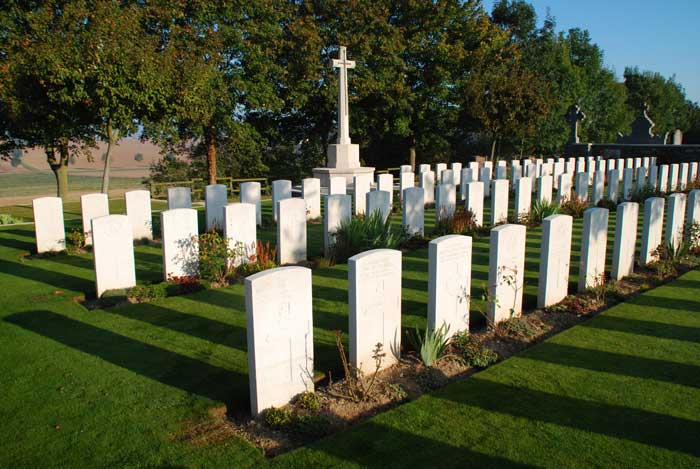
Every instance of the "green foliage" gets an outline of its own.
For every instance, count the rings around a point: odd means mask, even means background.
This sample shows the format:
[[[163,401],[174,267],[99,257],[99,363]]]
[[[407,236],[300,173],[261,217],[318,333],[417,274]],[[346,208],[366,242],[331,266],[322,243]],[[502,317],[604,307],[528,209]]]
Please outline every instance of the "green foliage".
[[[297,396],[295,400],[295,404],[303,409],[308,410],[313,412],[317,412],[320,410],[321,406],[320,400],[316,394],[312,392],[303,392]]]
[[[293,421],[293,415],[288,409],[272,407],[265,410],[263,414],[263,421],[265,425],[274,430],[281,430],[289,426]]]
[[[314,439],[319,438],[329,433],[331,429],[331,422],[326,416],[317,414],[312,414],[310,415],[294,415],[291,425],[293,431],[302,438],[309,439]]]
[[[138,285],[127,290],[126,293],[128,298],[140,303],[150,302],[167,297],[167,291],[168,285],[165,283],[160,283],[158,284],[154,284]]]
[[[0,214],[0,225],[9,225],[13,224],[22,223],[23,221],[21,218],[13,216],[9,214]]]
[[[347,220],[343,220],[335,233],[335,242],[332,255],[335,262],[345,262],[349,257],[367,250],[382,248],[397,249],[403,238],[402,234],[397,234],[392,231],[390,218],[384,219],[380,211],[376,211],[365,217],[353,217]]]
[[[631,193],[630,200],[634,202],[643,203],[647,199],[653,197],[657,197],[662,194],[650,184],[647,184],[640,189],[635,188]]]
[[[86,236],[82,229],[71,228],[66,237],[66,248],[69,254],[75,254],[86,246]]]
[[[457,234],[474,235],[481,231],[479,226],[477,225],[474,213],[464,207],[459,207],[453,212],[448,214],[444,214],[436,221],[433,233],[436,236],[441,236],[449,234]]]
[[[434,330],[426,328],[423,334],[416,328],[414,333],[407,333],[408,337],[414,348],[418,351],[424,365],[428,367],[432,366],[444,356],[450,341],[449,330],[449,326],[444,324]]]
[[[144,161],[143,160],[143,154],[139,152],[134,155],[134,160],[138,162]]]
[[[691,250],[691,245],[685,242],[680,242],[677,246],[670,242],[666,244],[661,244],[654,250],[652,254],[655,259],[649,266],[656,272],[656,276],[660,279],[664,279],[678,274],[678,268],[688,256]]]
[[[519,317],[511,317],[496,324],[495,330],[497,335],[504,337],[508,337],[516,339],[528,339],[532,337],[536,334],[535,330],[525,318]]]
[[[258,240],[255,245],[255,250],[251,254],[243,245],[237,244],[232,253],[234,259],[245,259],[247,260],[238,266],[237,271],[244,277],[279,266],[276,260],[276,247],[271,247],[270,242],[263,243],[262,241]]]
[[[587,202],[575,196],[568,198],[561,204],[559,208],[562,213],[572,216],[574,218],[582,218],[584,212],[588,207]]]
[[[199,248],[199,277],[205,280],[217,283],[221,285],[225,283],[232,270],[229,260],[233,255],[228,245],[228,240],[219,233],[215,231],[210,231],[193,238],[192,242],[198,242]]]
[[[609,210],[615,210],[617,206],[616,202],[608,198],[605,197],[598,201],[597,205],[596,206],[601,208],[605,208]]]
[[[478,338],[472,335],[467,331],[460,331],[452,337],[451,345],[454,351],[469,365],[478,368],[485,368],[498,361],[498,356],[496,352],[490,349]]]
[[[530,224],[534,226],[541,225],[544,219],[549,216],[559,213],[560,209],[559,205],[554,202],[548,201],[544,201],[536,200],[532,205],[528,220]]]

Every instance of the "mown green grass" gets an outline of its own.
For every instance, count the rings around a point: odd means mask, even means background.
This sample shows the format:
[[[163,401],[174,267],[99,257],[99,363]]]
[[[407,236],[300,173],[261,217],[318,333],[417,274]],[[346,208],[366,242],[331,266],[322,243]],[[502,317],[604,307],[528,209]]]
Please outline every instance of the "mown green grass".
[[[33,226],[0,227],[0,283],[4,288],[0,320],[0,380],[3,396],[0,406],[0,465],[8,467],[31,466],[256,466],[266,463],[262,454],[244,440],[234,439],[208,447],[199,447],[173,437],[190,422],[204,416],[211,407],[224,405],[234,414],[249,411],[244,296],[242,285],[161,300],[155,303],[89,311],[72,299],[94,289],[91,255],[26,259],[22,253],[33,250]],[[513,462],[550,465],[583,465],[591,461],[641,461],[642,455],[652,461],[688,463],[688,442],[677,433],[698,434],[690,397],[697,401],[700,318],[687,312],[700,309],[692,296],[693,289],[685,288],[686,297],[658,302],[668,309],[634,307],[616,323],[619,331],[585,325],[547,342],[556,344],[573,334],[575,338],[537,359],[516,357],[463,382],[371,420],[362,426],[273,461],[285,465],[353,463],[383,465],[466,465],[496,465]],[[334,330],[347,331],[347,265],[313,270],[315,368],[321,372],[340,369],[334,342]],[[427,307],[427,248],[403,254],[403,327],[424,326]],[[526,308],[535,304],[541,230],[528,230],[525,300]],[[162,276],[160,248],[156,245],[135,248],[138,282],[158,282]],[[474,240],[473,311],[483,306],[478,298],[488,274],[488,238]],[[679,343],[637,332],[635,327],[685,331],[685,338]],[[321,225],[309,225],[309,254],[314,257],[322,250]],[[572,289],[575,285],[580,245],[580,221],[576,221],[572,262]],[[670,362],[688,365],[673,368],[667,379],[657,379]],[[258,236],[274,243],[274,228],[269,225]],[[472,313],[474,328],[484,323],[478,313]],[[270,219],[270,203],[264,203],[264,217]],[[591,445],[598,453],[577,454]],[[682,281],[698,283],[694,273]],[[652,442],[663,431],[671,435]],[[431,225],[432,212],[425,217]]]
[[[29,173],[20,173],[0,174],[0,197],[7,197],[26,196],[44,194],[55,194],[56,188],[56,180],[53,173],[36,171]],[[72,191],[100,191],[102,179],[101,176],[91,176],[81,174],[74,169],[69,175],[69,189]],[[121,189],[142,188],[141,178],[119,177],[112,177],[110,180],[110,189]]]

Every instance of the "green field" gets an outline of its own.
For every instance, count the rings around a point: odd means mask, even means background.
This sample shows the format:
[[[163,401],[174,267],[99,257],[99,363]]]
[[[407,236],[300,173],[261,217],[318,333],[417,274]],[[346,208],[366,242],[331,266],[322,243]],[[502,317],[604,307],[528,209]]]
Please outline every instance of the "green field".
[[[0,198],[7,197],[56,195],[56,181],[53,173],[36,171],[31,173],[22,173],[0,174]],[[100,191],[102,180],[101,176],[82,175],[79,171],[73,170],[69,175],[69,191]],[[142,188],[141,178],[113,177],[110,180],[110,189],[125,189]],[[0,213],[4,213],[2,208],[0,206]]]
[[[236,438],[205,448],[173,438],[189,422],[205,417],[208,409],[225,404],[230,413],[248,412],[248,391],[244,290],[242,284],[151,303],[88,311],[72,298],[94,291],[91,255],[23,258],[33,247],[33,225],[0,227],[0,283],[4,288],[0,324],[0,372],[3,394],[0,410],[0,465],[6,467],[71,466],[149,466],[220,467],[259,466],[267,461],[258,449]],[[694,271],[672,285],[655,290],[471,378],[380,415],[359,426],[273,460],[284,465],[466,466],[535,465],[559,466],[618,465],[697,465],[700,445],[700,305],[697,301],[700,274]],[[347,264],[313,270],[315,368],[320,371],[341,369],[334,343],[334,330],[347,330]],[[403,254],[403,327],[424,326],[427,306],[427,248]],[[541,228],[527,230],[525,309],[535,307]],[[137,281],[156,282],[163,278],[159,246],[136,246]],[[488,237],[474,239],[472,296],[477,298],[488,277]],[[322,247],[321,225],[308,225],[309,256],[317,256]],[[571,275],[572,289],[576,283],[581,220],[575,222]],[[259,239],[274,241],[274,227],[259,230]],[[479,315],[472,314],[473,328],[484,326]],[[264,217],[270,219],[270,202],[264,202]],[[610,221],[610,234],[614,232],[614,212]]]

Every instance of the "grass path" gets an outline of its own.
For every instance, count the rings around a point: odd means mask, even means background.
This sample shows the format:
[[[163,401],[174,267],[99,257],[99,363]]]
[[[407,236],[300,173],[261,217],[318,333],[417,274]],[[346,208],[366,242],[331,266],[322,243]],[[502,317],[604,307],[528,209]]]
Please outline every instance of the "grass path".
[[[204,417],[210,408],[224,404],[233,412],[249,408],[243,285],[108,310],[87,311],[71,298],[94,289],[91,256],[26,259],[21,254],[33,249],[33,226],[0,227],[0,388],[4,393],[0,406],[0,467],[79,466],[98,467],[167,466],[256,467],[266,462],[261,453],[245,441],[235,439],[206,448],[173,439],[186,422]],[[276,459],[272,463],[295,466],[302,464],[463,465],[469,460],[475,464],[600,465],[613,461],[623,465],[690,465],[698,455],[700,366],[700,274],[694,271],[672,285],[654,290],[591,321],[467,380],[372,419],[366,424]],[[347,265],[314,270],[314,342],[317,370],[339,369],[333,330],[347,330]],[[406,253],[403,263],[403,327],[424,326],[427,296],[427,249]],[[161,254],[158,246],[139,246],[136,250],[137,279],[141,282],[161,279]],[[525,304],[532,306],[535,300],[540,229],[528,230]],[[488,238],[481,238],[474,242],[474,297],[487,278]],[[314,254],[321,250],[321,226],[309,225],[309,253]],[[576,222],[571,283],[576,281],[581,221]],[[260,230],[259,238],[273,240],[274,229]],[[270,204],[265,203],[265,216],[270,217]]]

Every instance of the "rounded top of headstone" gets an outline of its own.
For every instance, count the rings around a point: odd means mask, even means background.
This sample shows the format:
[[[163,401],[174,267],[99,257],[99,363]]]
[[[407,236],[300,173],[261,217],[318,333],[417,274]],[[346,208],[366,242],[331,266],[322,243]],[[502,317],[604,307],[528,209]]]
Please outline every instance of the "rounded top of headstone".
[[[450,235],[445,235],[430,241],[429,245],[435,245],[457,243],[467,243],[472,240],[471,236],[468,236],[456,234],[448,234]]]
[[[133,190],[125,192],[125,196],[129,194],[138,195],[144,195],[145,197],[146,193],[150,198],[150,191],[145,189],[140,189],[136,190]]]
[[[210,184],[205,187],[207,189],[215,189],[219,190],[226,189],[227,187],[226,185],[222,184]]]
[[[172,209],[164,210],[161,213],[162,215],[167,217],[183,215],[192,215],[197,216],[197,210],[192,208],[176,208]]]
[[[514,231],[522,231],[523,233],[526,231],[526,227],[524,225],[509,223],[507,224],[500,225],[491,229],[492,234],[493,232]]]
[[[244,279],[245,283],[248,284],[256,281],[256,280],[272,276],[289,276],[293,277],[300,276],[311,276],[311,269],[299,266],[285,266],[266,270],[257,273],[249,276]]]
[[[556,223],[561,223],[565,222],[565,220],[572,224],[573,222],[573,218],[571,215],[563,214],[554,214],[549,216],[548,216],[543,219],[543,222]]]
[[[81,201],[85,200],[94,199],[107,199],[108,195],[103,193],[91,193],[89,194],[85,194],[81,195]]]
[[[371,258],[383,257],[389,259],[401,259],[402,253],[401,251],[392,249],[376,249],[372,250],[366,251],[351,257],[348,260],[349,263],[361,262],[366,259]]]

